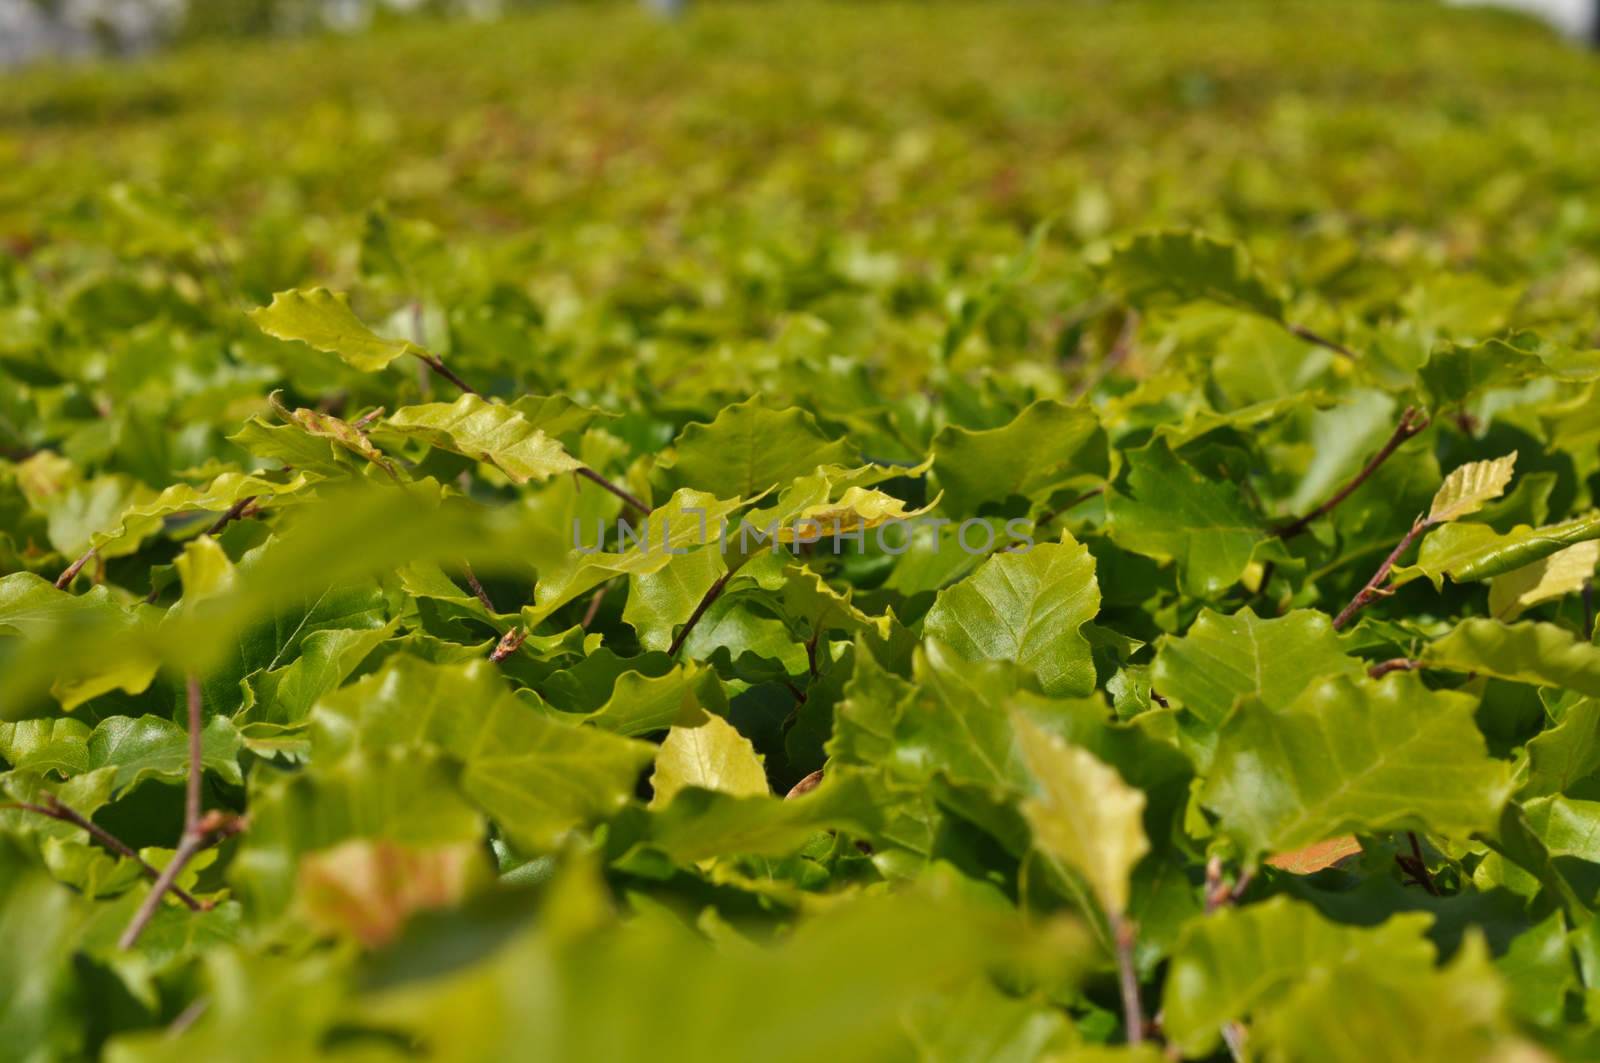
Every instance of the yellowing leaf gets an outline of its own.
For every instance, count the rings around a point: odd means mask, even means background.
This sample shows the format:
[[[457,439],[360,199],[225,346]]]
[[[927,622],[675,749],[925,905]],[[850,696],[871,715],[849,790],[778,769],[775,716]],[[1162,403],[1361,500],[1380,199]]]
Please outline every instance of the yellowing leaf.
[[[1116,917],[1127,910],[1130,873],[1150,848],[1141,821],[1146,802],[1144,793],[1125,784],[1117,772],[1080,747],[1073,746],[1019,714],[1014,717],[1021,754],[1038,788],[1034,796],[1025,799],[1020,807],[1033,832],[1035,846],[1082,874],[1107,913]]]
[[[1500,458],[1463,464],[1448,475],[1433,499],[1427,518],[1431,524],[1445,523],[1478,511],[1486,504],[1502,494],[1512,477],[1518,452],[1514,451]]]
[[[303,915],[315,927],[329,933],[349,935],[370,950],[390,942],[415,912],[458,904],[483,862],[482,847],[468,842],[428,847],[404,845],[388,839],[352,839],[301,858],[298,871],[297,902]]]
[[[761,761],[750,742],[722,717],[704,712],[695,724],[673,726],[659,748],[651,781],[654,792],[651,805],[666,805],[682,788],[693,787],[739,796],[768,795],[770,788]]]
[[[1346,858],[1362,851],[1359,840],[1354,835],[1343,835],[1295,850],[1274,854],[1265,861],[1271,866],[1298,875],[1307,875],[1334,865]]]
[[[236,582],[236,570],[220,544],[208,535],[203,535],[188,543],[175,563],[183,585],[184,609],[191,610],[205,600],[221,597],[233,589]]]
[[[269,306],[252,310],[250,317],[263,332],[281,340],[302,342],[318,350],[336,355],[361,372],[378,372],[406,353],[426,357],[426,352],[408,341],[384,339],[373,332],[351,311],[347,295],[320,287],[307,290],[291,290],[275,293]]]
[[[386,456],[368,438],[360,429],[338,417],[311,409],[290,409],[281,402],[276,392],[269,396],[269,401],[275,411],[285,422],[298,428],[311,436],[323,439],[380,467],[393,476],[397,475],[396,469]]]

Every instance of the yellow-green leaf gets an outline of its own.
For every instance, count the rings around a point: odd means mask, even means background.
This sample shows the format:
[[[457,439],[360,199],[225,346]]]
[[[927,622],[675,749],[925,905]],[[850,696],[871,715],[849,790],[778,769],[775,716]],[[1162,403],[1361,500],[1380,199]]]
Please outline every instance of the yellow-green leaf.
[[[1107,914],[1118,915],[1127,911],[1130,874],[1150,848],[1141,821],[1146,802],[1145,793],[1127,785],[1116,771],[1086,751],[1041,728],[1019,713],[1013,718],[1021,754],[1037,787],[1036,793],[1023,801],[1020,809],[1033,831],[1035,846],[1082,874]]]
[[[302,342],[318,350],[336,355],[349,365],[363,372],[378,372],[407,352],[426,357],[426,352],[408,341],[383,339],[363,324],[351,309],[346,294],[319,287],[307,290],[291,290],[275,293],[269,306],[252,311],[250,317],[263,332],[278,339]]]
[[[1463,464],[1449,474],[1437,492],[1430,507],[1427,519],[1432,524],[1444,523],[1476,512],[1503,493],[1513,474],[1518,452],[1514,451],[1500,458]]]

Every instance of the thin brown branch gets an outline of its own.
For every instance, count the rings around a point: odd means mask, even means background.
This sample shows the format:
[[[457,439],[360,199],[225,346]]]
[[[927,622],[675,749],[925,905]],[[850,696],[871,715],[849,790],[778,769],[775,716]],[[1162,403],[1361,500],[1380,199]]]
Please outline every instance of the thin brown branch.
[[[1303,325],[1290,323],[1285,326],[1290,333],[1307,342],[1335,352],[1353,360],[1357,360],[1357,355],[1347,347],[1315,332]]]
[[[203,715],[202,692],[198,675],[189,671],[185,681],[188,735],[188,760],[186,782],[184,828],[173,859],[156,879],[144,901],[119,940],[119,948],[126,950],[133,946],[158,909],[164,894],[173,887],[187,863],[200,851],[243,828],[243,820],[222,812],[201,815],[201,789],[203,775],[202,719]]]
[[[1421,850],[1419,841],[1415,832],[1407,832],[1410,844],[1411,854],[1395,853],[1395,862],[1409,878],[1408,884],[1418,885],[1432,896],[1440,896],[1441,893],[1433,879]]]
[[[1145,1025],[1133,952],[1136,939],[1136,925],[1122,916],[1112,916],[1112,923],[1120,988],[1128,1043],[1133,1046],[1144,1042]]]
[[[1101,485],[1075,497],[1056,509],[1048,511],[1032,523],[1035,532],[1047,525],[1063,514],[1090,500],[1103,494],[1107,489],[1106,485]],[[1018,549],[1023,544],[1016,542],[1010,542],[995,548],[991,553],[1000,553]]]
[[[717,579],[706,592],[691,614],[684,626],[673,640],[667,652],[671,656],[676,656],[681,649],[690,633],[709,608],[719,597],[735,570],[730,570]]]
[[[193,834],[198,830],[201,814],[201,787],[203,779],[202,717],[203,713],[201,685],[197,674],[191,671],[186,676],[185,684],[188,734],[188,769],[186,779],[186,795],[184,828],[185,834]]]
[[[576,469],[576,474],[597,484],[620,499],[627,505],[642,514],[647,516],[651,514],[652,508],[641,500],[618,485],[607,479],[589,467],[584,466]]]
[[[256,496],[252,495],[238,500],[215,521],[208,529],[206,534],[213,536],[217,535],[232,522],[244,516],[256,500]]]
[[[608,591],[609,584],[602,584],[592,595],[584,614],[580,622],[580,627],[584,630],[588,630],[596,618]]]
[[[168,1038],[175,1038],[181,1035],[203,1016],[209,1006],[209,997],[199,997],[180,1012],[166,1029],[165,1034]]]
[[[491,652],[489,660],[495,663],[502,662],[514,654],[527,639],[528,634],[522,627],[513,627],[505,633]]]
[[[1426,517],[1418,516],[1410,529],[1379,567],[1375,573],[1344,609],[1333,619],[1332,628],[1340,630],[1358,611],[1379,598],[1387,596],[1393,592],[1383,586],[1394,566],[1419,536],[1434,526]]]
[[[817,678],[819,674],[817,653],[820,628],[805,644],[808,662],[809,675],[813,678]]]
[[[55,583],[57,589],[65,590],[82,569],[96,554],[96,550],[91,548],[78,558],[65,570],[61,573]]]
[[[412,351],[431,371],[456,386],[462,392],[482,397],[482,393],[467,383],[452,370],[439,358],[433,354],[420,351]]]
[[[382,416],[385,412],[385,408],[380,405],[351,422],[351,427],[359,431],[363,429]]]
[[[1222,876],[1222,860],[1214,855],[1207,863],[1205,871],[1204,902],[1205,910],[1208,914],[1220,908],[1235,904],[1248,888],[1254,877],[1254,870],[1244,870],[1231,885]]]
[[[1328,514],[1356,490],[1383,465],[1399,446],[1428,427],[1431,418],[1414,407],[1407,407],[1402,413],[1398,423],[1386,442],[1368,461],[1361,470],[1327,500],[1315,509],[1294,521],[1277,529],[1276,533],[1279,538],[1287,539],[1299,535],[1314,521]]]
[[[1242,1063],[1249,1058],[1246,1049],[1247,1034],[1243,1025],[1235,1020],[1224,1024],[1222,1028],[1222,1034],[1231,1059],[1238,1063]]]
[[[1424,666],[1421,661],[1410,658],[1400,657],[1380,662],[1368,667],[1368,677],[1376,679],[1396,671],[1411,671],[1420,669]]]
[[[247,823],[243,818],[214,810],[202,817],[194,831],[185,831],[173,858],[155,881],[140,907],[119,939],[118,945],[121,950],[131,949],[159,908],[163,895],[171,889],[187,864],[201,851],[244,829]]]
[[[54,795],[46,794],[44,806],[27,802],[12,802],[5,806],[45,816],[74,826],[84,830],[103,845],[118,855],[135,863],[146,877],[156,881],[160,876],[160,872],[135,851],[114,835],[56,799]],[[173,885],[172,891],[179,900],[192,910],[202,910],[205,906],[185,890]]]
[[[491,614],[498,614],[497,609],[475,574],[469,562],[462,561],[465,578],[474,595]]]

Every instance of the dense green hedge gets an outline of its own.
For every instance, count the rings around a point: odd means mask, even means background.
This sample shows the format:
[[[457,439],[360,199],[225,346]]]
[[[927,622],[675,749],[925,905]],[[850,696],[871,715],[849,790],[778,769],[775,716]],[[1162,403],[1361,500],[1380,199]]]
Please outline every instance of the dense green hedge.
[[[555,8],[490,25],[400,25],[369,36],[191,49],[143,64],[34,72],[0,82],[0,967],[0,1056],[28,1059],[1016,1059],[1593,1057],[1600,968],[1600,663],[1591,586],[1600,552],[1600,66],[1526,21],[1418,4],[708,5],[670,26],[626,8]]]

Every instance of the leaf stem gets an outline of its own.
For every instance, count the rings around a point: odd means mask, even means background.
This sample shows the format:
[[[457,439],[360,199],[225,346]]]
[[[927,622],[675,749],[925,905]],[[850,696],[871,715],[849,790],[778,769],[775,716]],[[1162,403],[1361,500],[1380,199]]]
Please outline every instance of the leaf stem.
[[[1410,529],[1393,550],[1385,559],[1371,578],[1332,622],[1333,630],[1340,630],[1359,610],[1374,601],[1393,592],[1381,586],[1387,579],[1393,567],[1420,535],[1435,526],[1431,520],[1419,515]]]
[[[1411,671],[1418,670],[1424,667],[1422,662],[1412,658],[1401,657],[1384,661],[1373,665],[1368,668],[1368,674],[1370,678],[1376,679],[1396,671]]]
[[[243,818],[214,810],[202,818],[194,832],[185,832],[171,861],[156,880],[140,907],[118,941],[118,947],[123,950],[131,949],[155,914],[165,893],[176,888],[175,883],[185,866],[201,851],[244,829],[246,822]]]
[[[186,793],[184,831],[186,835],[196,833],[201,814],[201,786],[203,778],[202,715],[202,694],[199,677],[191,670],[186,676],[185,684],[188,732],[188,770],[186,780]]]
[[[1299,535],[1313,522],[1331,512],[1375,473],[1400,445],[1428,427],[1431,421],[1429,416],[1409,405],[1402,413],[1394,431],[1380,449],[1373,455],[1359,472],[1327,500],[1315,509],[1294,521],[1277,529],[1276,536],[1286,539]]]
[[[245,820],[217,811],[201,815],[201,786],[203,777],[202,716],[202,691],[197,673],[187,673],[185,682],[188,724],[188,772],[186,780],[184,828],[174,857],[156,879],[145,899],[119,939],[118,946],[124,950],[131,949],[158,909],[163,895],[175,886],[176,880],[186,865],[197,853],[244,828]]]
[[[1139,985],[1132,952],[1136,941],[1136,925],[1121,915],[1112,916],[1116,958],[1128,1044],[1137,1045],[1144,1042],[1145,1025],[1140,997]]]
[[[462,392],[482,397],[481,393],[465,381],[452,370],[437,356],[429,353],[414,350],[413,353],[433,372],[456,386]]]
[[[1284,327],[1292,334],[1308,343],[1328,349],[1353,360],[1357,360],[1357,355],[1347,347],[1318,333],[1303,325],[1288,322]]]
[[[1235,904],[1248,888],[1254,877],[1254,870],[1244,870],[1231,886],[1222,878],[1222,863],[1220,858],[1214,856],[1208,860],[1205,870],[1204,905],[1207,915],[1220,908]]]
[[[587,466],[582,466],[575,470],[576,474],[590,480],[616,496],[629,506],[642,514],[647,516],[651,514],[652,508],[641,500]]]
[[[681,649],[691,631],[709,608],[720,596],[729,580],[737,569],[731,569],[715,581],[697,604],[684,626],[673,640],[667,652],[669,656],[675,657]]]
[[[1413,878],[1416,884],[1422,886],[1426,892],[1433,896],[1441,896],[1440,892],[1433,880],[1421,851],[1419,839],[1415,832],[1409,830],[1407,834],[1412,854],[1409,858],[1402,854],[1396,854],[1396,863]]]
[[[217,535],[232,522],[241,518],[255,501],[257,496],[251,495],[238,500],[223,513],[208,529],[206,534],[213,536]]]
[[[153,880],[159,879],[161,873],[134,850],[108,831],[59,801],[54,795],[46,794],[44,806],[28,802],[14,802],[5,806],[42,815],[74,826],[86,831],[95,839],[118,855],[134,862],[145,876]],[[173,886],[172,891],[179,900],[192,910],[202,910],[205,906],[181,887]]]
[[[96,554],[96,548],[90,548],[63,571],[55,582],[55,588],[65,590],[82,569]]]
[[[463,560],[462,564],[466,581],[476,597],[485,608],[493,615],[499,612],[476,576],[469,562]]]
[[[609,589],[609,584],[602,584],[593,594],[580,622],[580,627],[584,630],[588,630],[596,618]]]
[[[513,627],[506,632],[491,652],[489,660],[495,663],[501,662],[513,655],[527,639],[528,634],[523,627]]]

